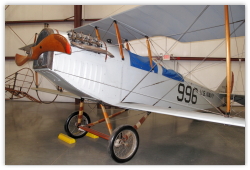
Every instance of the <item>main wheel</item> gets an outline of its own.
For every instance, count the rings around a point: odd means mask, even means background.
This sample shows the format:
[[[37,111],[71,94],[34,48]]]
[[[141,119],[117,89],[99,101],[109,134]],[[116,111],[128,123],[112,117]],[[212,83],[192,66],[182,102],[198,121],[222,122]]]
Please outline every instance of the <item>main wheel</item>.
[[[78,125],[78,111],[77,111],[73,113],[68,117],[68,118],[65,123],[64,128],[67,134],[68,135],[73,138],[80,138],[86,135],[87,133],[87,131],[81,130],[79,130]],[[84,112],[82,118],[81,126],[82,125],[86,125],[90,123],[91,123],[90,119],[87,113]]]
[[[133,158],[133,157],[136,153],[139,145],[139,136],[137,132],[132,126],[128,125],[123,125],[119,127],[118,127],[115,129],[110,137],[108,145],[108,151],[111,156],[115,161],[119,163],[123,163],[128,161]]]

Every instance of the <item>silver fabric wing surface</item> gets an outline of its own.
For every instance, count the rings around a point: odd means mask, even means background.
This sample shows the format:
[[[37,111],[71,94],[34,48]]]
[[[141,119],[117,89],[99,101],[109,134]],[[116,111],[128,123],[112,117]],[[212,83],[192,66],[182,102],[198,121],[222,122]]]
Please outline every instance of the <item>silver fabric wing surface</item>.
[[[78,28],[74,29],[75,32],[82,32],[85,34],[92,34],[95,27],[99,28],[100,35],[103,40],[110,39],[112,40],[113,44],[117,44],[117,41],[114,26],[111,25],[115,19],[119,24],[120,33],[123,40],[127,39],[128,41],[136,39],[140,39],[146,36],[150,37],[157,36],[166,36],[182,42],[188,42],[225,38],[224,27],[224,5],[213,5],[209,6],[203,5],[147,5],[145,6],[141,6],[113,16],[106,18]],[[229,8],[229,15],[231,35],[232,37],[245,36],[245,5],[231,5]]]

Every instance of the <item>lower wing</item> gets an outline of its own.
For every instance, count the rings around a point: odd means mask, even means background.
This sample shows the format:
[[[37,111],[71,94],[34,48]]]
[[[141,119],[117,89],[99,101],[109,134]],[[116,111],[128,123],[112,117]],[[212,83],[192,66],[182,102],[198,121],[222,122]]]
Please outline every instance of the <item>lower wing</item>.
[[[192,111],[188,111],[169,109],[160,107],[134,103],[120,103],[113,105],[122,108],[128,109],[145,111],[157,113],[186,118],[198,120],[224,124],[237,126],[244,127],[245,127],[245,120],[244,118],[234,117],[223,117],[225,116],[209,113],[204,113]],[[49,93],[56,94],[63,96],[75,98],[79,98],[79,97],[71,93],[67,92],[60,92],[56,90],[53,90],[41,88],[33,88],[31,89]]]
[[[142,104],[132,103],[119,103],[115,105],[115,106],[128,109],[138,110],[151,112],[165,114],[180,117],[194,119],[202,121],[207,121],[211,122],[224,124],[237,126],[244,127],[245,127],[245,120],[244,118],[234,117],[225,117],[223,116],[210,113],[204,113],[192,111],[185,111],[169,109],[164,108],[155,106],[151,106]]]

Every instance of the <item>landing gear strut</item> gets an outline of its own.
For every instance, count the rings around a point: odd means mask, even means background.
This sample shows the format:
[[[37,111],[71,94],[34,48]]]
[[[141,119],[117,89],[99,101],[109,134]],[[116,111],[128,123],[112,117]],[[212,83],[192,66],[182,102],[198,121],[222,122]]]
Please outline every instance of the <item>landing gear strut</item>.
[[[104,106],[100,103],[104,117],[104,118],[99,120],[92,123],[91,122],[88,114],[83,111],[84,105],[83,101],[85,100],[81,99],[79,111],[72,113],[68,118],[65,123],[65,130],[68,135],[74,138],[80,138],[86,135],[87,131],[102,138],[108,141],[108,152],[113,159],[115,161],[119,163],[123,163],[128,161],[132,159],[136,153],[138,149],[139,145],[139,136],[137,130],[142,124],[146,119],[150,113],[150,111],[140,119],[134,126],[126,125],[122,125],[113,130],[110,122],[110,118],[117,116],[128,110],[126,109],[108,116]],[[109,131],[109,135],[102,133],[90,128],[106,120],[107,127]]]
[[[90,123],[91,123],[90,119],[88,115],[88,114],[83,111],[84,107],[84,99],[81,99],[80,104],[80,106],[79,111],[77,111],[71,114],[68,118],[65,123],[64,128],[67,134],[71,137],[76,138],[80,138],[86,135],[87,133],[87,131],[78,128],[81,126],[84,126]]]
[[[79,114],[77,110],[76,112],[72,113],[68,118],[65,123],[64,127],[65,131],[67,134],[69,136],[76,139],[76,138],[80,138],[86,135],[87,133],[87,131],[81,130],[79,130],[78,119],[78,114]],[[81,121],[80,126],[83,126],[89,124],[91,122],[89,117],[87,113],[84,112],[82,116],[82,120]]]

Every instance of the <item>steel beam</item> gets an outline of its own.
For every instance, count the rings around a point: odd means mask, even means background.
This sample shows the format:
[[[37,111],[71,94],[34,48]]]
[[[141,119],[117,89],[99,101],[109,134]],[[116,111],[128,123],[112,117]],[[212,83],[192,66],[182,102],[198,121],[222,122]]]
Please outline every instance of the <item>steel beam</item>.
[[[74,28],[80,27],[82,24],[81,25],[82,17],[82,5],[74,5]]]

